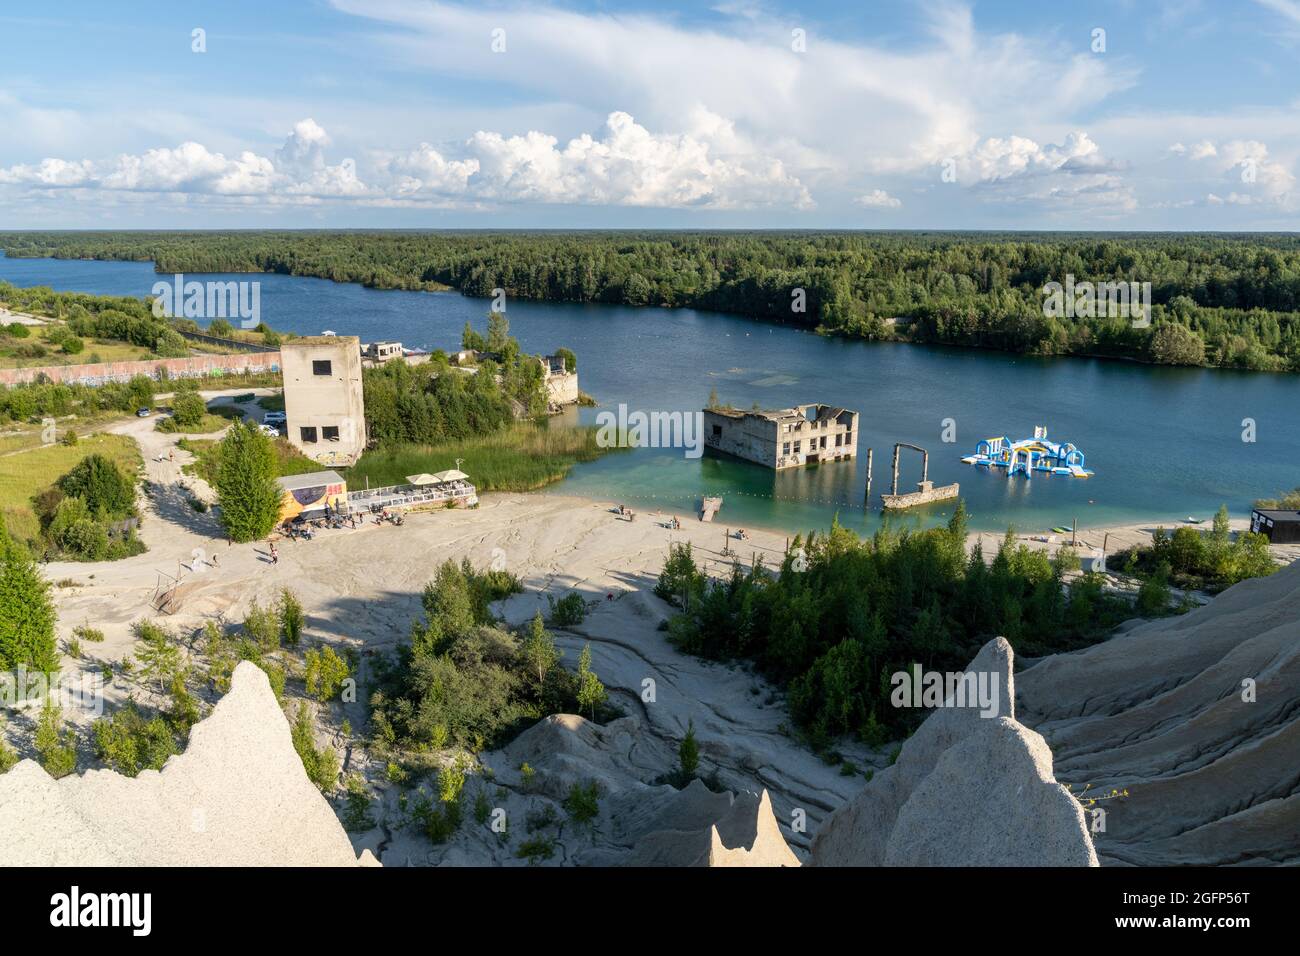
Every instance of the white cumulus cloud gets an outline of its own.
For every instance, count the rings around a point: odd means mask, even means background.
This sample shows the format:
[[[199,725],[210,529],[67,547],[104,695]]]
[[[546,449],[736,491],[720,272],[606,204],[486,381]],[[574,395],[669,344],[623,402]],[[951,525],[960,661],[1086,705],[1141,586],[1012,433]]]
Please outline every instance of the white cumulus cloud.
[[[896,209],[902,207],[902,201],[889,194],[884,190],[878,188],[855,198],[855,203],[867,207]]]
[[[246,150],[231,158],[195,142],[122,155],[108,161],[47,159],[35,165],[18,165],[0,170],[0,185],[48,189],[77,187],[79,198],[100,192],[183,194],[209,198],[265,197],[275,202],[300,203],[346,200],[385,205],[404,203],[496,202],[733,209],[777,205],[803,209],[814,205],[809,191],[778,159],[762,155],[723,118],[698,110],[690,117],[690,132],[653,133],[625,112],[611,112],[601,135],[582,134],[561,145],[556,136],[535,130],[511,135],[480,129],[450,155],[425,142],[410,151],[380,155],[366,178],[351,158],[332,164],[328,161],[329,134],[311,118],[299,121],[272,157]]]

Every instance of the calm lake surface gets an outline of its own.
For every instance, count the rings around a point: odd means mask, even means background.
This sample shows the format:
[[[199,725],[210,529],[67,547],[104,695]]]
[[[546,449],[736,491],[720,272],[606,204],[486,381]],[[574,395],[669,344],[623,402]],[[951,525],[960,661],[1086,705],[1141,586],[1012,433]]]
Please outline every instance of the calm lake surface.
[[[1247,516],[1252,500],[1300,485],[1300,377],[1199,369],[1169,369],[1116,361],[1032,358],[991,352],[843,341],[721,314],[694,311],[511,301],[506,308],[512,331],[529,353],[569,346],[578,355],[580,386],[601,404],[576,413],[582,422],[594,422],[599,409],[699,411],[714,388],[721,400],[741,408],[823,402],[861,412],[858,460],[779,474],[753,465],[711,458],[685,459],[680,450],[638,449],[579,466],[553,491],[627,503],[644,510],[660,507],[691,509],[702,494],[723,495],[722,526],[765,526],[793,530],[826,527],[834,517],[858,531],[870,531],[879,523],[879,510],[864,514],[865,449],[875,448],[874,498],[888,489],[893,442],[906,441],[930,449],[930,477],[937,485],[959,480],[975,528],[1037,530],[1078,520],[1081,526],[1148,520],[1171,524],[1189,515],[1208,518],[1224,502],[1235,516]],[[327,329],[369,340],[397,339],[409,347],[456,349],[466,320],[484,331],[489,302],[458,294],[380,291],[318,279],[273,275],[204,275],[201,279],[260,281],[262,319],[276,329],[313,335]],[[20,286],[46,285],[62,291],[145,296],[159,279],[150,263],[0,258],[0,278]],[[1096,477],[1085,480],[1048,476],[1009,478],[960,463],[982,437],[1027,437],[1041,423],[1052,438],[1079,445]],[[904,451],[900,487],[910,491],[920,476],[919,455]],[[922,525],[941,522],[952,512],[950,502],[911,513]],[[942,421],[955,419],[957,443],[942,443]],[[1256,442],[1241,440],[1246,417],[1255,420]]]

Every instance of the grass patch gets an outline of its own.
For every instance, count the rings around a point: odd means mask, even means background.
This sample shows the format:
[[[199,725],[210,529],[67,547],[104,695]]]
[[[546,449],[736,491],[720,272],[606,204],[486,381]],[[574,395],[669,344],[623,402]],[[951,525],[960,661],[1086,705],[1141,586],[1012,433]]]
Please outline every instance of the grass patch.
[[[283,394],[258,396],[257,403],[263,410],[268,412],[275,411],[285,412],[285,402]]]
[[[135,361],[158,359],[158,355],[143,347],[111,339],[88,339],[83,341],[82,351],[72,354],[64,352],[59,345],[45,338],[45,328],[31,327],[31,334],[26,339],[15,339],[7,335],[0,335],[0,368],[16,368],[88,364],[104,362]]]
[[[73,446],[58,444],[42,446],[18,453],[0,456],[0,509],[10,533],[17,538],[28,541],[39,540],[39,522],[32,507],[32,497],[49,487],[91,453],[99,453],[110,459],[129,474],[135,474],[142,468],[143,460],[136,441],[128,436],[103,433],[86,437]]]
[[[56,441],[62,441],[69,430],[75,432],[80,439],[85,439],[94,430],[131,420],[134,415],[111,409],[98,411],[88,414],[62,415],[56,417]],[[43,433],[45,426],[29,421],[9,422],[4,433],[0,438],[0,456],[36,449],[46,444]]]
[[[197,425],[189,426],[181,426],[170,416],[159,419],[155,427],[157,431],[166,433],[203,434],[219,431],[235,421],[243,417],[239,409],[230,404],[217,404],[210,407],[209,412],[205,414]]]
[[[535,490],[563,479],[576,463],[594,460],[612,449],[598,447],[596,439],[597,429],[593,426],[551,428],[519,422],[495,434],[434,445],[407,445],[367,452],[346,474],[350,487],[362,488],[368,479],[371,488],[405,483],[405,476],[422,472],[436,472],[457,467],[456,459],[463,459],[460,468],[467,473],[479,492]]]
[[[182,467],[183,472],[201,478],[210,484],[214,483],[220,460],[220,441],[213,439],[194,439],[182,438],[177,443],[177,447],[194,454],[196,461]],[[284,439],[272,442],[276,457],[277,475],[281,477],[321,470],[324,466],[300,453]]]

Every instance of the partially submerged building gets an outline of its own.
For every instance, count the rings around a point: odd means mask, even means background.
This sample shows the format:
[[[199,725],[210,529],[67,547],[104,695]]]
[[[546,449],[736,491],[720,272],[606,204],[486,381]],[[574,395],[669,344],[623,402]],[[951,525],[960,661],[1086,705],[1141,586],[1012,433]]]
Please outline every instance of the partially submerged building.
[[[563,357],[558,355],[541,356],[544,372],[544,381],[550,406],[559,407],[578,403],[580,397],[577,372],[569,370]]]
[[[715,451],[778,470],[821,462],[854,458],[856,454],[858,412],[820,404],[808,404],[785,409],[744,411],[730,408],[710,408],[704,410],[705,446]]]
[[[354,336],[323,335],[290,339],[283,343],[280,351],[284,388],[287,440],[305,455],[323,464],[346,466],[353,464],[365,448],[367,441],[362,383],[362,363],[359,339]]]

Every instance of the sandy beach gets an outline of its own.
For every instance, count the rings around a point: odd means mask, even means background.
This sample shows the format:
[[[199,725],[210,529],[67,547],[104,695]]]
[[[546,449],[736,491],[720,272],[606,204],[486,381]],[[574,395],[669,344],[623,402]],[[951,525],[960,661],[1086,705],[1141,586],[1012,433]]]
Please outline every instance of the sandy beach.
[[[365,522],[355,529],[323,530],[311,541],[279,541],[280,562],[272,566],[266,542],[229,545],[213,513],[196,513],[188,499],[215,497],[204,482],[181,472],[192,456],[174,446],[180,436],[156,432],[154,419],[132,419],[109,430],[133,436],[140,444],[153,494],[144,498],[142,537],[149,550],[140,556],[110,563],[52,562],[43,569],[54,584],[60,633],[66,636],[77,624],[90,623],[106,632],[107,642],[90,650],[98,657],[117,660],[131,649],[130,624],[155,613],[150,603],[158,589],[179,578],[179,609],[166,620],[180,631],[197,630],[209,617],[237,623],[252,602],[270,603],[285,586],[299,593],[317,632],[374,648],[403,640],[410,620],[419,614],[418,596],[440,562],[449,559],[506,568],[521,578],[526,589],[498,610],[513,624],[529,617],[547,601],[575,589],[592,601],[614,602],[630,594],[650,590],[672,542],[690,542],[703,569],[724,574],[733,561],[779,564],[793,535],[746,527],[746,540],[729,539],[725,505],[713,523],[702,523],[692,511],[637,510],[632,521],[616,513],[618,504],[549,493],[486,494],[479,508],[411,514],[402,527]],[[1155,522],[1079,529],[1077,550],[1083,553],[1106,545],[1109,554],[1150,540]],[[1053,551],[1072,539],[1045,529],[1015,536],[1030,547]],[[990,560],[1003,536],[1001,532],[973,531],[967,545],[979,543]],[[1237,518],[1233,530],[1244,530],[1247,522]],[[1280,557],[1297,557],[1284,549],[1275,549]],[[226,393],[205,393],[209,398],[230,396]]]

